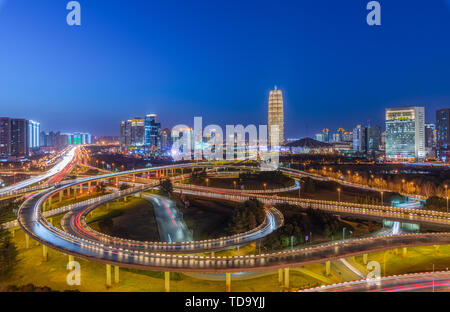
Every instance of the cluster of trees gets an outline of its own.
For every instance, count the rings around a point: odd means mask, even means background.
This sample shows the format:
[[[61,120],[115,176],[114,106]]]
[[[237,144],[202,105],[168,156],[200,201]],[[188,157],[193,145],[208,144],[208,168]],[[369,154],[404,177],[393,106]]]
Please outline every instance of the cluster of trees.
[[[164,179],[166,180],[160,179],[160,182],[159,193],[162,195],[170,197],[172,195],[173,191],[173,187],[172,183],[170,179]]]
[[[366,164],[346,165],[335,164],[335,165],[310,164],[307,166],[298,166],[300,169],[309,171],[318,174],[374,187],[388,189],[392,190],[393,192],[415,194],[421,195],[427,197],[436,196],[444,198],[447,196],[445,186],[446,184],[450,189],[450,170],[443,169],[415,167],[401,166],[389,164],[374,164],[370,165]]]
[[[0,229],[0,279],[9,276],[13,270],[17,261],[17,257],[18,253],[17,248],[12,239],[10,233],[6,230]]]
[[[125,183],[124,183],[120,185],[119,190],[125,190],[131,187],[129,184]]]
[[[276,208],[282,212],[284,216],[284,225],[268,236],[263,241],[264,247],[268,249],[277,249],[289,247],[291,244],[291,239],[293,245],[304,243],[306,236],[323,237],[332,237],[333,235],[337,235],[342,232],[343,225],[338,218],[333,215],[317,210],[310,208],[301,211],[297,206],[295,206],[284,203],[276,205]],[[307,238],[311,241],[311,237]],[[344,225],[348,228],[350,226]]]
[[[207,175],[206,171],[202,170],[203,171],[194,171],[191,176],[190,179],[190,183],[193,184],[204,184],[207,177]]]
[[[95,192],[100,194],[103,195],[106,193],[106,186],[104,182],[100,182],[99,184],[95,186]]]
[[[18,209],[20,205],[20,203],[11,200],[9,201],[4,201],[0,203],[0,223],[4,223],[15,219],[18,217],[14,214],[14,210]]]
[[[441,198],[436,196],[432,196],[427,199],[425,204],[424,205],[424,209],[429,210],[443,211],[446,212],[447,210],[447,199]]]
[[[232,218],[228,226],[228,232],[231,234],[236,234],[248,231],[255,228],[264,221],[265,217],[264,207],[262,203],[254,198],[252,198],[238,205],[237,205],[233,212]]]

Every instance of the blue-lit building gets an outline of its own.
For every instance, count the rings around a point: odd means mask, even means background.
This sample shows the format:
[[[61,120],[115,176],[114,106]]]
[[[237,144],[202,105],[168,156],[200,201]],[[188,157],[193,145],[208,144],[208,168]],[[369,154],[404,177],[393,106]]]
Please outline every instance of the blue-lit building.
[[[39,150],[40,146],[40,123],[32,120],[28,120],[28,135],[27,133],[28,141],[28,145],[29,153],[31,153]]]
[[[145,118],[145,154],[151,154],[156,153],[161,151],[161,124],[156,121],[157,114],[148,114]]]
[[[441,109],[436,112],[436,138],[437,144],[436,155],[439,159],[447,161],[450,160],[450,109]]]

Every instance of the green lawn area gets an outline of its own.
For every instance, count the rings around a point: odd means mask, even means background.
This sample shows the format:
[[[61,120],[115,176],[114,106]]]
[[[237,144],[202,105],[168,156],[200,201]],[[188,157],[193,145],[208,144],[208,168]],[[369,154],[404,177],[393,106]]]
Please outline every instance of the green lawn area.
[[[147,200],[135,197],[128,197],[126,202],[122,199],[119,201],[110,202],[109,207],[105,205],[99,207],[87,215],[86,221],[90,227],[97,231],[110,235],[125,238],[137,240],[156,241],[160,241],[156,220],[154,216],[153,207],[151,203]]]
[[[132,291],[141,292],[157,292],[164,291],[164,281],[162,272],[148,272],[136,270],[121,269],[120,274],[121,283],[109,289],[105,287],[105,265],[74,258],[81,264],[81,286],[68,286],[66,282],[68,256],[49,249],[49,262],[42,262],[42,247],[38,246],[36,242],[32,242],[29,250],[24,249],[25,241],[23,231],[17,231],[15,239],[19,249],[19,261],[15,271],[12,276],[4,280],[0,280],[0,290],[9,285],[21,286],[31,283],[39,287],[47,286],[54,290],[75,290],[91,292],[98,291],[128,292]],[[450,262],[450,246],[441,246],[438,253],[432,246],[428,247],[408,248],[408,258],[402,258],[400,249],[398,256],[394,255],[393,251],[389,251],[387,270],[389,275],[431,270],[431,262],[435,264],[435,270],[445,269]],[[177,273],[172,273],[170,286],[172,291],[190,291],[221,292],[225,291],[225,282],[204,280]],[[278,271],[272,271],[268,274],[245,280],[232,280],[231,289],[235,291],[249,292],[254,291],[279,291],[284,289],[278,285]],[[302,273],[296,271],[296,268],[290,268],[290,282],[291,290],[313,287],[323,284],[320,281]],[[324,275],[325,270],[325,264],[314,264],[303,267],[311,272]],[[382,260],[384,252],[369,254],[369,261],[374,260],[380,261],[382,267]],[[366,266],[362,264],[362,256],[357,256],[355,259],[361,270]],[[334,282],[340,281],[333,270],[328,278]],[[355,264],[351,258],[347,260]]]
[[[441,270],[445,270],[450,267],[450,245],[442,245],[437,249],[433,246],[428,246],[407,248],[407,256],[403,258],[402,249],[395,250],[391,250],[384,252],[371,253],[368,257],[368,261],[377,261],[380,263],[382,276],[385,276],[384,267],[384,259],[386,259],[386,275],[413,273],[424,271],[432,271],[433,263],[436,271]],[[355,262],[359,264],[364,270],[367,266],[363,264],[363,257],[360,256],[355,257]]]
[[[226,229],[231,219],[234,208],[238,203],[218,200],[204,199],[197,197],[189,196],[190,207],[182,209],[184,221],[189,229],[193,230],[194,240],[201,240],[219,237],[229,235]]]

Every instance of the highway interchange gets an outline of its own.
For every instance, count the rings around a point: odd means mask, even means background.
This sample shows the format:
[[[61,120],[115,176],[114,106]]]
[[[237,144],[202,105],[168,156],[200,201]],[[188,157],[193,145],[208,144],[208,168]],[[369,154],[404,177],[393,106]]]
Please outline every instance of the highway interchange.
[[[215,189],[175,183],[176,191],[210,198],[242,201],[251,197],[256,197],[266,205],[266,219],[257,229],[232,237],[196,242],[190,238],[171,234],[168,242],[139,242],[109,237],[94,231],[86,226],[84,219],[87,213],[100,205],[112,200],[135,194],[146,196],[144,191],[155,187],[155,181],[134,187],[129,190],[118,192],[71,207],[62,222],[63,231],[55,227],[45,219],[51,211],[43,211],[43,204],[52,196],[70,188],[75,188],[80,185],[108,179],[118,179],[128,175],[134,182],[141,174],[143,178],[159,170],[172,170],[172,177],[174,181],[186,176],[173,174],[174,170],[188,170],[194,167],[234,168],[230,166],[214,166],[210,164],[179,165],[165,166],[115,173],[110,173],[59,184],[35,194],[24,202],[18,213],[18,221],[21,228],[35,240],[49,247],[67,254],[94,261],[120,266],[159,271],[212,273],[249,272],[294,267],[307,264],[316,263],[377,251],[414,246],[450,244],[450,232],[391,235],[384,235],[323,244],[294,250],[255,255],[220,257],[195,255],[195,253],[225,249],[247,244],[267,235],[283,224],[282,218],[273,205],[282,201],[304,207],[308,206],[337,214],[398,220],[434,225],[445,228],[450,227],[450,215],[444,213],[401,208],[287,198],[260,192],[254,193],[250,191]],[[70,163],[70,156],[66,155],[62,168],[58,166],[52,173],[59,172]],[[164,198],[150,197],[157,204],[164,205]],[[294,172],[291,168],[288,173],[301,176],[302,172]],[[74,158],[74,149],[68,152]],[[19,188],[33,184],[27,182]]]

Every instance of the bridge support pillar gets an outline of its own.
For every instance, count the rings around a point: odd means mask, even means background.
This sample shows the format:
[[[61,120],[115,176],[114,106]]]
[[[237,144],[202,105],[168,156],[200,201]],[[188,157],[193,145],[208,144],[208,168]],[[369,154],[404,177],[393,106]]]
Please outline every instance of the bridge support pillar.
[[[435,252],[438,253],[440,252],[440,245],[434,245]]]
[[[52,197],[50,196],[48,200],[48,208],[50,211],[52,204]]]
[[[111,266],[110,264],[106,264],[106,287],[108,288],[112,286],[111,281]]]
[[[215,257],[215,252],[213,252],[215,251],[211,252],[211,257]]]
[[[404,247],[402,251],[402,257],[405,258],[407,257],[407,247]]]
[[[119,185],[119,179],[117,176],[115,179],[115,184],[117,188]]]
[[[170,292],[170,272],[164,272],[165,274],[165,292]]]
[[[368,254],[363,254],[363,262],[366,266],[368,262]]]
[[[114,266],[114,282],[117,284],[121,283],[120,282],[119,274],[120,272],[120,267],[118,266]]]
[[[76,184],[73,188],[74,192],[74,200],[78,199],[77,198],[77,187]]]
[[[69,262],[74,262],[74,256],[72,255],[68,255]]]
[[[91,183],[89,180],[88,185],[88,193],[92,192],[91,191]]]
[[[63,195],[63,191],[60,191],[59,194],[59,201],[57,202],[62,202]]]
[[[279,268],[281,269],[278,269],[278,281],[281,286],[283,283],[283,269]]]
[[[29,247],[29,235],[25,233],[25,248],[28,249]]]
[[[331,261],[326,261],[325,265],[326,271],[326,276],[329,276],[331,273]]]
[[[53,218],[51,217],[47,219],[52,226],[53,224]]]
[[[231,275],[230,273],[226,273],[226,292],[231,292]]]
[[[11,230],[10,228],[11,237],[14,238],[15,238],[15,230],[13,227]]]
[[[285,288],[289,288],[289,268],[284,268],[284,286]]]
[[[48,261],[48,247],[46,245],[42,244],[43,252],[43,261],[46,262]]]

